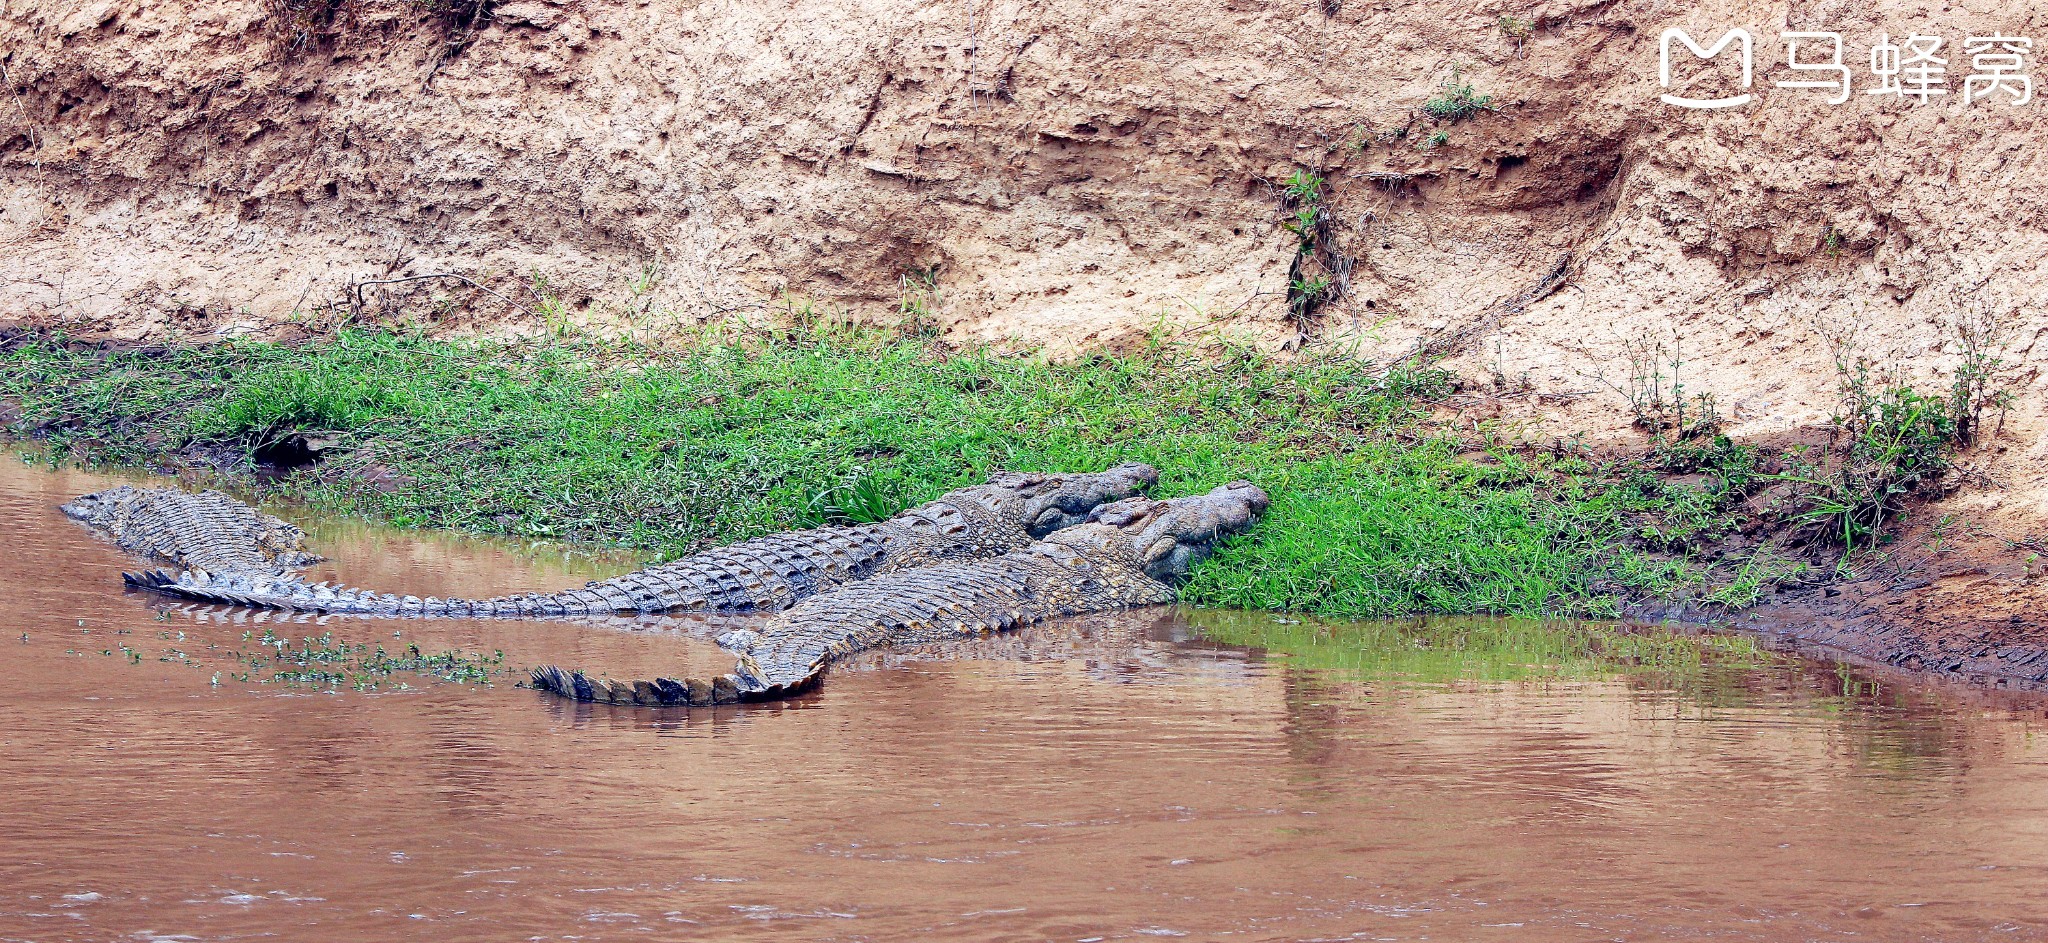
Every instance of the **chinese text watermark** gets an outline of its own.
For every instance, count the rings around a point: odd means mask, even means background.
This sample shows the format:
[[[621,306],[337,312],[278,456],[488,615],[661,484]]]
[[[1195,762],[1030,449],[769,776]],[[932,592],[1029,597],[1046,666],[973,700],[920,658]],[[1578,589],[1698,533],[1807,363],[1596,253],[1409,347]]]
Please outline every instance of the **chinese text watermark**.
[[[1777,34],[1784,51],[1784,65],[1793,78],[1774,82],[1774,87],[1822,94],[1827,105],[1841,105],[1856,95],[1894,97],[1923,104],[1953,93],[1952,70],[1961,74],[1960,96],[1964,105],[2002,103],[2015,107],[2028,104],[2033,98],[2032,80],[2027,72],[2033,39],[2008,35],[1966,36],[1958,47],[1941,37],[1915,33],[1896,39],[1889,33],[1880,33],[1866,45],[1868,59],[1852,59],[1841,33],[1818,31],[1787,31]],[[1688,109],[1722,109],[1744,106],[1754,101],[1756,39],[1749,30],[1735,27],[1705,45],[1679,27],[1664,29],[1659,38],[1659,79],[1664,103]],[[1697,97],[1673,93],[1674,47],[1698,61],[1712,61],[1728,52],[1739,60],[1739,81],[1719,97]]]

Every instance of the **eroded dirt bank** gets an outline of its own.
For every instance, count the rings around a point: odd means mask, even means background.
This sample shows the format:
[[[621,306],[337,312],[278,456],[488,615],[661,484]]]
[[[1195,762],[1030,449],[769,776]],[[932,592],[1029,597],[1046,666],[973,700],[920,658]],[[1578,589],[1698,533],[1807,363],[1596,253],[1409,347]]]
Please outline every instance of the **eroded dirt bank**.
[[[2048,326],[2043,108],[1960,100],[1968,57],[1950,47],[1951,95],[1924,106],[1859,93],[1842,105],[1786,88],[1779,30],[1838,30],[1858,63],[1877,34],[2048,36],[2044,10],[2003,5],[1661,3],[1409,4],[924,4],[878,0],[707,3],[83,2],[6,1],[0,8],[0,322],[69,323],[120,342],[196,341],[236,333],[282,335],[345,315],[421,322],[438,331],[673,330],[724,316],[769,319],[792,296],[877,321],[899,318],[907,284],[947,337],[1071,348],[1216,328],[1270,345],[1353,344],[1373,358],[1439,353],[1485,395],[1457,418],[1526,436],[1628,440],[1632,338],[1661,337],[1689,393],[1711,392],[1737,440],[1792,434],[1822,425],[1835,400],[1834,337],[1931,379],[1955,364],[1955,319],[1982,315],[2001,324],[2015,408],[1969,452],[1949,494],[1915,518],[1889,577],[1813,596],[1858,638],[1924,665],[2012,663],[1998,649],[2042,637],[2039,543],[2048,531],[2048,439],[2037,341]],[[1740,24],[1758,35],[1756,105],[1724,112],[1685,111],[1658,102],[1657,35],[1671,25],[1707,38]],[[1308,267],[1300,266],[1283,180],[1302,167],[1328,179]],[[1422,106],[1462,82],[1489,101],[1467,119],[1432,117]],[[1325,277],[1349,287],[1304,316],[1297,282]],[[373,285],[360,283],[438,273],[466,276]]]

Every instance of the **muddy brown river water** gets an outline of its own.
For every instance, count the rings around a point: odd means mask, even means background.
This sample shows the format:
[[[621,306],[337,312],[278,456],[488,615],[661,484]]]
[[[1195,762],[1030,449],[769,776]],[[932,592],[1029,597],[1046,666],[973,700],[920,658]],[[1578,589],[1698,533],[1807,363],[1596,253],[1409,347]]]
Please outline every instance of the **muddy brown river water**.
[[[1031,635],[866,658],[831,675],[819,693],[785,705],[668,711],[565,704],[514,685],[527,666],[550,661],[641,674],[721,669],[730,662],[706,640],[731,622],[710,619],[604,623],[301,619],[179,608],[120,588],[126,558],[59,515],[55,505],[112,479],[28,467],[7,455],[0,474],[0,940],[1134,940],[2048,940],[2048,700],[1777,657],[1694,672],[1641,672],[1624,663],[1510,682],[1310,667],[1315,660],[1213,642],[1213,614],[1160,610],[1054,626]],[[488,593],[574,582],[632,567],[624,558],[316,520],[325,575],[415,594]],[[397,674],[373,691],[240,679],[261,633],[505,655],[488,685]],[[1396,665],[1366,648],[1426,644],[1380,628],[1356,635],[1362,661]]]

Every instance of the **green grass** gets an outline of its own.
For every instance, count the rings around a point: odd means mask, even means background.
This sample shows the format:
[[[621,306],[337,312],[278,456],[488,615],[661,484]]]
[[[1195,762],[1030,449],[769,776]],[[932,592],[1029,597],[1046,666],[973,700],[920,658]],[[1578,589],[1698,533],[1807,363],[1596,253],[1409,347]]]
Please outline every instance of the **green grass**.
[[[1483,462],[1465,461],[1466,445],[1427,426],[1430,402],[1448,394],[1448,374],[1412,366],[1388,370],[1344,356],[1283,362],[1240,350],[1202,356],[1170,345],[1058,363],[981,351],[947,352],[921,341],[871,332],[827,331],[702,341],[668,352],[571,338],[507,344],[351,332],[294,347],[248,341],[165,351],[98,352],[45,335],[0,349],[0,416],[15,404],[11,435],[38,438],[76,461],[138,463],[209,451],[237,457],[308,432],[337,442],[328,459],[267,486],[317,505],[407,525],[602,542],[669,558],[714,543],[827,521],[870,520],[983,478],[991,469],[1090,470],[1133,459],[1161,468],[1160,495],[1192,493],[1238,477],[1258,482],[1274,498],[1267,520],[1197,570],[1184,596],[1202,604],[1364,617],[1419,612],[1614,613],[1623,598],[1699,581],[1701,570],[1635,549],[1644,526],[1668,526],[1667,511],[1698,517],[1726,503],[1661,487],[1653,478],[1618,486],[1613,470],[1575,457],[1495,451]]]

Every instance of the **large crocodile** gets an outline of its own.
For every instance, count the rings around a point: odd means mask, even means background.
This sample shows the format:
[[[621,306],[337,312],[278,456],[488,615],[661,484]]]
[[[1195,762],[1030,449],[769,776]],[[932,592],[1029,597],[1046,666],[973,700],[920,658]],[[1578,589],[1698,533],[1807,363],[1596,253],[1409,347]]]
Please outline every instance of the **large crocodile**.
[[[1030,544],[1032,540],[1081,521],[1104,503],[1132,496],[1157,481],[1157,471],[1144,463],[1127,463],[1100,473],[1068,474],[996,473],[985,484],[958,490],[879,523],[782,533],[737,543],[570,590],[479,599],[412,597],[312,582],[275,568],[218,569],[177,560],[184,572],[161,570],[124,576],[132,586],[189,599],[278,610],[411,616],[520,617],[692,611],[717,612],[777,611],[850,582],[953,560],[993,557]]]
[[[1263,514],[1268,500],[1263,490],[1239,480],[1204,494],[1161,501],[1136,498],[1103,505],[1083,524],[1053,532],[1028,546],[990,559],[943,563],[876,578],[810,599],[774,616],[760,632],[731,632],[719,641],[739,654],[735,672],[706,679],[611,680],[548,665],[533,670],[535,687],[576,700],[642,705],[701,705],[777,699],[813,686],[833,660],[873,647],[972,636],[1080,613],[1172,602],[1175,584],[1225,536],[1246,530]]]

